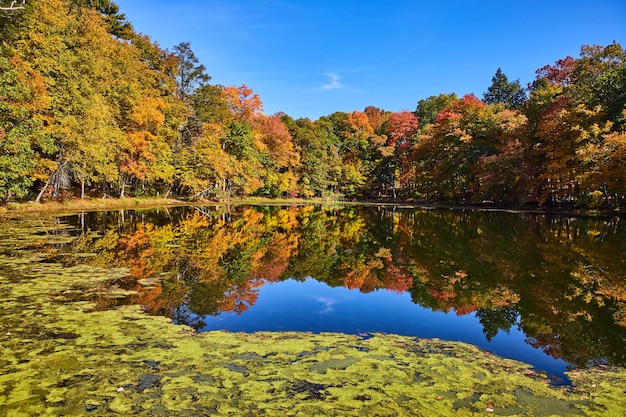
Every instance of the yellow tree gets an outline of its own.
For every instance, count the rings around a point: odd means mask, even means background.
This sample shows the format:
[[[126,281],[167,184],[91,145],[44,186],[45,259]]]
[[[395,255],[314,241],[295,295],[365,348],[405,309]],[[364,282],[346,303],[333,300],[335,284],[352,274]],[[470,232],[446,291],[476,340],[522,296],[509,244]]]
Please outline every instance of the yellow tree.
[[[36,168],[36,178],[45,183],[37,199],[38,201],[50,184],[57,192],[66,178],[67,163],[63,154],[61,133],[64,129],[62,119],[74,109],[72,95],[66,81],[74,66],[74,58],[66,39],[76,34],[76,19],[63,0],[48,0],[33,4],[29,12],[24,14],[20,26],[20,31],[15,34],[15,38],[11,44],[10,51],[17,59],[27,63],[34,73],[42,74],[43,85],[48,92],[50,98],[47,106],[40,108],[32,115],[34,119],[40,120],[45,124],[44,133],[54,141],[41,155]]]
[[[264,167],[265,174],[263,179],[264,183],[263,192],[269,196],[281,196],[288,192],[296,192],[298,179],[296,172],[300,159],[298,154],[295,149],[291,135],[279,115],[268,116],[264,115],[258,115],[253,122],[253,126],[258,140],[254,142],[262,156],[261,159],[265,160]]]
[[[125,189],[127,182],[134,183],[138,181],[153,181],[159,179],[169,179],[174,172],[164,163],[169,160],[170,149],[168,144],[163,142],[158,134],[165,121],[164,111],[165,103],[160,97],[144,97],[143,101],[133,101],[133,110],[129,115],[124,128],[127,136],[127,140],[120,152],[120,171],[122,175],[120,183],[120,197],[124,197]]]
[[[139,38],[137,45],[119,42],[115,55],[111,57],[112,63],[111,77],[118,79],[110,84],[109,95],[115,101],[119,126],[126,133],[126,139],[119,147],[120,195],[124,195],[126,187],[130,186],[134,189],[147,183],[158,183],[171,184],[174,175],[173,156],[172,150],[180,135],[179,129],[189,115],[184,103],[175,97],[176,85],[173,75],[175,73],[176,61],[172,55],[161,50],[144,39]]]
[[[491,201],[508,204],[516,204],[523,203],[531,197],[534,178],[538,175],[539,167],[532,163],[531,156],[532,144],[529,138],[527,117],[517,110],[505,109],[496,114],[497,121],[496,132],[494,138],[495,150],[493,154],[483,156],[478,160],[477,175],[479,182],[479,193],[480,201]]]
[[[227,197],[228,188],[237,174],[238,162],[231,155],[224,151],[221,140],[224,135],[222,126],[215,123],[203,123],[202,135],[189,146],[182,149],[178,155],[178,169],[177,176],[183,191],[197,197],[212,197],[223,198]]]
[[[170,118],[180,118],[181,112],[174,111],[175,102],[167,96],[174,84],[168,82],[172,75],[168,70],[167,57],[142,37],[127,33],[134,41],[121,40],[110,33],[111,25],[101,13],[73,2],[61,0],[45,0],[34,4],[29,13],[25,14],[20,35],[12,43],[12,53],[29,64],[35,72],[42,74],[44,85],[50,96],[49,105],[32,116],[44,122],[46,134],[54,140],[54,147],[48,150],[47,158],[39,161],[37,174],[44,184],[37,199],[41,198],[48,186],[52,186],[53,196],[74,180],[78,181],[84,194],[85,185],[101,183],[104,193],[111,184],[123,195],[127,180],[135,186],[141,180],[167,179],[171,174],[170,164],[171,158],[170,143],[176,131]]]
[[[624,207],[626,197],[626,171],[624,167],[626,163],[626,132],[620,132],[602,133],[600,141],[592,141],[577,149],[576,154],[582,168],[577,175],[579,181],[590,194],[592,206],[599,207],[605,204],[612,208]]]
[[[537,145],[540,149],[545,165],[543,171],[538,179],[542,192],[543,201],[560,203],[577,201],[583,194],[587,194],[590,190],[584,189],[579,179],[580,171],[586,169],[581,166],[581,160],[577,153],[585,153],[589,156],[592,149],[601,143],[603,135],[610,131],[611,122],[602,122],[602,111],[600,106],[590,110],[584,104],[574,105],[566,96],[559,96],[549,107],[539,122],[536,133],[538,141]]]

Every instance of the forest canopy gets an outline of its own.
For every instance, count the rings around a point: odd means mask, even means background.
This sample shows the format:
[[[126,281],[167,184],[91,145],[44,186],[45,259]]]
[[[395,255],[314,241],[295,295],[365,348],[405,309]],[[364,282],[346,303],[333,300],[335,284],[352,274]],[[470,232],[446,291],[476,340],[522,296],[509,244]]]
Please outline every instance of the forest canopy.
[[[535,80],[525,87],[498,68],[484,96],[445,94],[418,99],[415,111],[390,112],[373,106],[347,113],[335,112],[315,120],[293,118],[283,113],[265,115],[261,99],[248,85],[226,86],[211,84],[211,78],[187,41],[166,50],[136,30],[111,0],[44,0],[13,2],[13,10],[0,10],[0,202],[94,196],[129,196],[162,195],[190,198],[226,199],[246,196],[367,199],[387,198],[437,202],[553,205],[572,204],[595,208],[623,209],[626,201],[626,52],[619,44],[582,46],[579,57],[566,57],[537,70]]]

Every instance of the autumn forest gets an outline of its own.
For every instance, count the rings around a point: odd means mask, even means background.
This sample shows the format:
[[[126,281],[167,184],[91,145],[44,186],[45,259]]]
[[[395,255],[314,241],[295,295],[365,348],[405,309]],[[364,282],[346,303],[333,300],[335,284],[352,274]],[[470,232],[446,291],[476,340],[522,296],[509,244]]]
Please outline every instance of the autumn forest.
[[[215,85],[187,41],[165,50],[137,31],[111,0],[43,0],[25,3],[23,9],[0,11],[0,202],[86,197],[165,196],[221,200],[249,196],[278,198],[391,199],[453,203],[491,203],[504,206],[578,206],[593,209],[623,210],[626,203],[626,51],[619,44],[582,46],[579,57],[565,57],[536,71],[536,79],[526,87],[508,78],[499,68],[483,96],[447,94],[418,99],[415,110],[391,112],[372,106],[348,113],[336,112],[315,120],[295,119],[284,113],[264,115],[261,98],[249,87]]]

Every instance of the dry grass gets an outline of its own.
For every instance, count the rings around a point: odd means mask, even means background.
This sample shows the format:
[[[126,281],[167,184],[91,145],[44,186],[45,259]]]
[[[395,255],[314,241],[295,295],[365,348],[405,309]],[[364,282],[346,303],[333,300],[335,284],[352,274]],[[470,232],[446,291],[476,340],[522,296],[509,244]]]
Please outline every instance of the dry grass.
[[[181,205],[188,204],[187,202],[175,199],[155,198],[107,198],[101,199],[86,198],[80,199],[47,201],[42,203],[29,202],[19,203],[10,203],[4,206],[0,206],[0,216],[11,217],[18,217],[29,214],[48,213],[62,213],[86,211],[155,207]]]
[[[314,204],[318,205],[355,204],[328,199],[300,199],[296,198],[286,199],[272,199],[260,197],[251,197],[218,202],[211,200],[198,199],[192,200],[187,200],[168,198],[143,197],[139,198],[100,198],[68,199],[52,200],[39,203],[32,202],[10,203],[0,207],[0,217],[9,217],[14,218],[32,214],[65,214],[85,211],[114,210],[155,207],[189,205],[241,204],[264,205],[291,205]]]

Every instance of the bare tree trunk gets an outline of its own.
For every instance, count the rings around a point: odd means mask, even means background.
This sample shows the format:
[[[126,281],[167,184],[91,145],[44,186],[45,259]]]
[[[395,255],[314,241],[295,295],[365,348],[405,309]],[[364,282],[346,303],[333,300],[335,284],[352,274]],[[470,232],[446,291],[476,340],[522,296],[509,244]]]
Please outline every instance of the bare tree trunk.
[[[64,175],[63,171],[65,168],[65,162],[59,162],[57,168],[50,176],[40,191],[38,195],[35,200],[35,202],[39,203],[42,197],[47,190],[50,185],[53,185],[53,193],[52,197],[55,198],[58,196],[58,191],[60,186],[61,186],[60,182],[64,180]],[[60,157],[58,161],[61,161]]]
[[[39,203],[43,195],[49,186],[53,176],[55,175],[53,174],[52,174],[42,188],[39,193],[35,200],[36,203]]]

